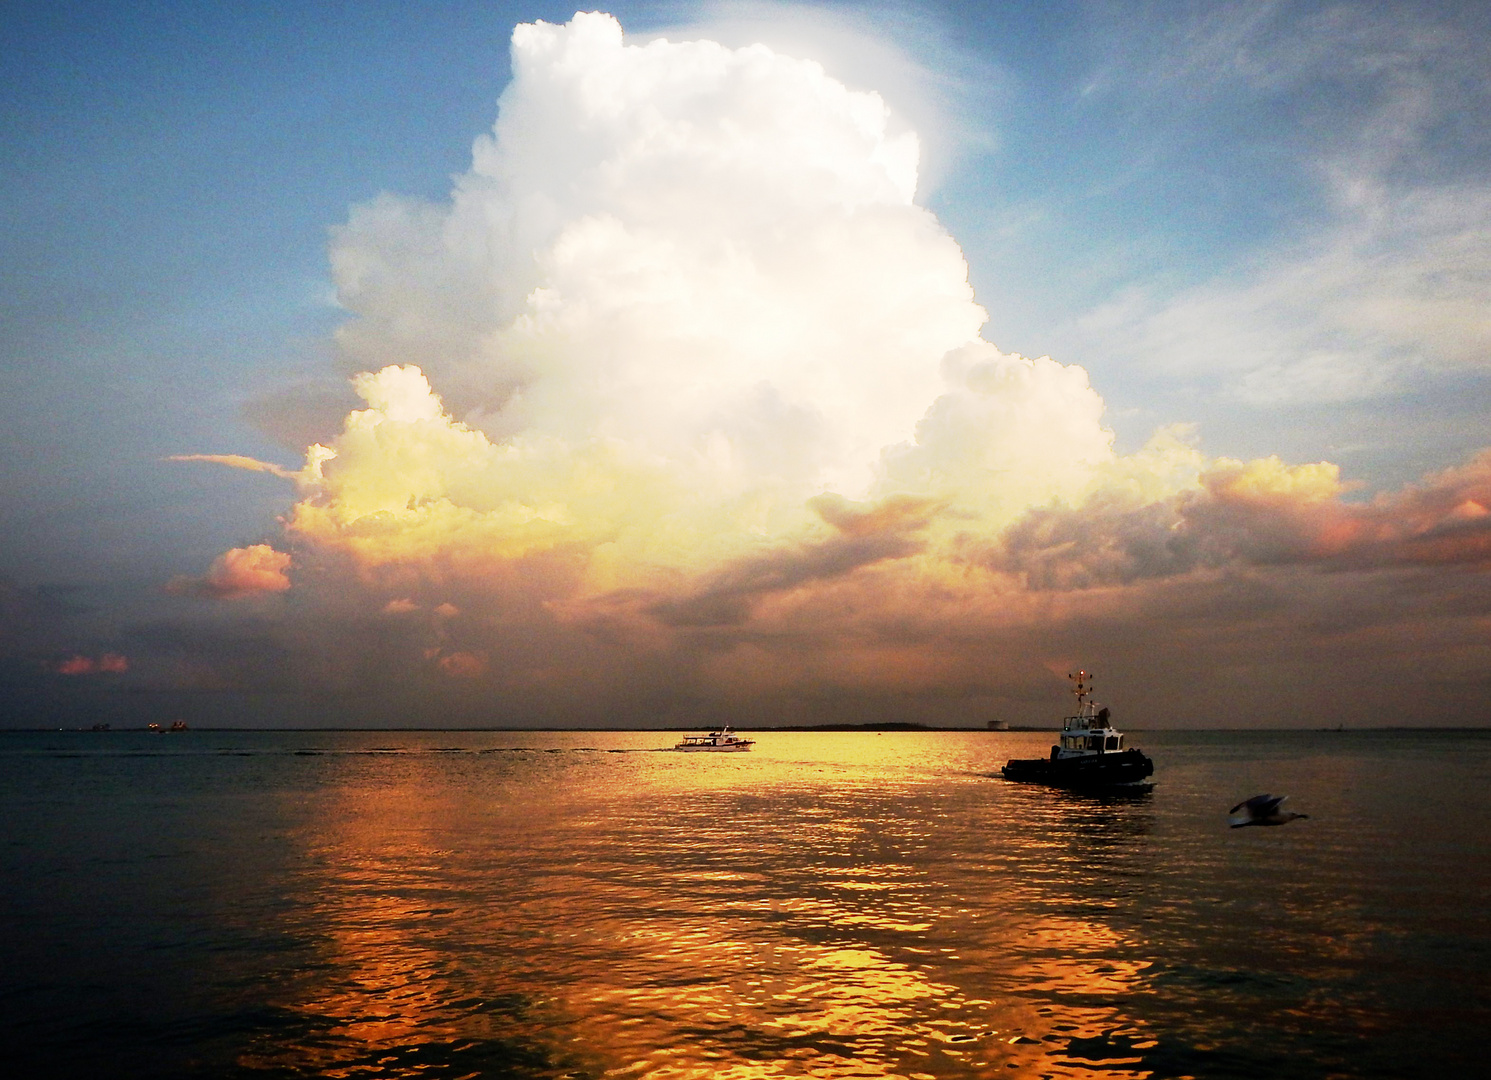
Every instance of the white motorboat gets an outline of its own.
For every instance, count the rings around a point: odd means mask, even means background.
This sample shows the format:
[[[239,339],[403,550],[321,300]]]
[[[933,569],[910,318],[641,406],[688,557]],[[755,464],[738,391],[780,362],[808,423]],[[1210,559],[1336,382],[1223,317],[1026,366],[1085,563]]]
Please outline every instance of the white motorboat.
[[[729,726],[725,725],[721,729],[702,735],[687,735],[673,749],[681,751],[737,752],[750,750],[754,744],[754,740],[742,737],[732,732]]]

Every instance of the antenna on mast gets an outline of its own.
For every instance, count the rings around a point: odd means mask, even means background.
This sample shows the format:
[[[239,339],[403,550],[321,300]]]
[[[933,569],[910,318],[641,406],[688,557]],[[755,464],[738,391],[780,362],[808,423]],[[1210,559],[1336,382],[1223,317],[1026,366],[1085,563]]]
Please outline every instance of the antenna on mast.
[[[1077,697],[1080,704],[1085,704],[1087,696],[1091,693],[1090,674],[1083,669],[1067,677],[1075,683],[1073,692]]]

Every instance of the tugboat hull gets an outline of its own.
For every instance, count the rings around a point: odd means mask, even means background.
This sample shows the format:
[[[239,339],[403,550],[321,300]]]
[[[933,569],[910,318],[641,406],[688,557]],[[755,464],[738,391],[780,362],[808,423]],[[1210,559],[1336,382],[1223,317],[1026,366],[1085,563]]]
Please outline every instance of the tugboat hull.
[[[1037,783],[1077,790],[1096,790],[1112,788],[1132,790],[1152,787],[1146,781],[1154,772],[1153,761],[1139,749],[1086,756],[1042,759],[1012,759],[1003,766],[1002,775],[1006,780]]]

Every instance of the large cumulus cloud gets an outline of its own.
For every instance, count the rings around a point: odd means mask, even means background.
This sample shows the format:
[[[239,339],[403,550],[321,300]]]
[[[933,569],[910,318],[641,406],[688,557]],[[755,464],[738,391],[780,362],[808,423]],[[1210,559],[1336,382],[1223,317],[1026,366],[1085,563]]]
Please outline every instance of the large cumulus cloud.
[[[918,141],[876,94],[848,88],[812,61],[704,41],[629,43],[609,15],[516,29],[512,83],[446,203],[385,196],[356,209],[332,239],[332,266],[347,319],[336,339],[363,405],[295,471],[219,454],[211,460],[292,479],[301,495],[285,521],[288,556],[268,547],[242,549],[205,579],[221,595],[272,588],[292,602],[244,616],[293,620],[296,656],[319,655],[328,680],[447,689],[505,719],[657,719],[685,710],[797,719],[793,707],[863,716],[900,709],[951,720],[973,700],[1020,701],[1067,662],[1165,665],[1226,655],[1261,663],[1257,636],[1240,645],[1236,628],[1275,625],[1274,647],[1297,645],[1301,609],[1425,645],[1423,597],[1451,587],[1385,588],[1380,605],[1347,604],[1330,576],[1440,567],[1480,576],[1487,563],[1487,458],[1376,501],[1355,501],[1333,465],[1207,459],[1189,428],[1165,427],[1135,454],[1117,454],[1101,400],[1082,367],[1004,353],[986,340],[960,248],[917,198]],[[1190,644],[1157,660],[1130,654],[1162,629]]]
[[[1032,503],[1081,496],[1117,462],[1098,398],[1080,368],[1003,354],[977,336],[985,316],[973,299],[961,250],[928,210],[916,205],[917,142],[875,93],[849,90],[813,62],[781,56],[762,46],[731,50],[711,42],[627,44],[611,17],[591,13],[562,26],[520,26],[513,35],[514,74],[493,133],[477,141],[473,163],[444,206],[385,197],[355,211],[332,245],[341,300],[355,314],[338,335],[345,356],[370,370],[353,381],[366,404],[298,475],[308,492],[289,522],[296,536],[352,552],[364,568],[440,559],[479,563],[562,550],[591,587],[656,586],[679,575],[715,575],[733,559],[763,557],[763,548],[817,543],[834,528],[809,501],[824,491],[851,499],[921,496],[995,527]]]
[[[918,151],[914,133],[894,130],[890,111],[876,94],[849,90],[815,63],[781,56],[762,46],[733,51],[711,42],[625,44],[615,19],[590,13],[564,26],[522,25],[513,33],[513,75],[492,134],[479,139],[447,206],[386,197],[359,209],[336,235],[331,256],[342,303],[358,315],[339,335],[345,355],[368,370],[414,361],[430,374],[464,419],[474,419],[494,437],[617,438],[670,459],[701,458],[716,470],[861,486],[878,448],[911,433],[945,351],[973,338],[985,317],[972,298],[960,249],[928,211],[914,204]]]

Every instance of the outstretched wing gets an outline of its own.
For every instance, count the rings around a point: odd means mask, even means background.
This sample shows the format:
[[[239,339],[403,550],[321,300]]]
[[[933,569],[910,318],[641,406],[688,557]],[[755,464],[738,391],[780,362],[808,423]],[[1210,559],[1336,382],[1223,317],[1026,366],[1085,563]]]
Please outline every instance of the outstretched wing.
[[[1276,798],[1269,794],[1260,794],[1251,797],[1239,803],[1229,810],[1229,814],[1235,815],[1242,811],[1249,817],[1254,817],[1267,814],[1283,800],[1283,796]]]
[[[1229,812],[1229,823],[1233,828],[1256,824],[1275,824],[1270,820],[1278,814],[1278,809],[1287,796],[1275,797],[1269,794],[1260,794],[1243,801],[1232,808]]]

